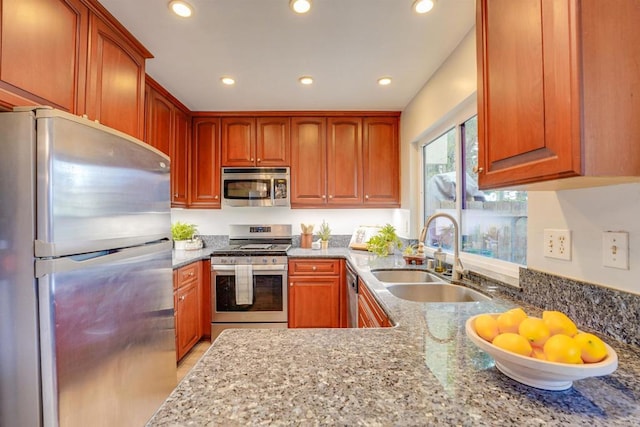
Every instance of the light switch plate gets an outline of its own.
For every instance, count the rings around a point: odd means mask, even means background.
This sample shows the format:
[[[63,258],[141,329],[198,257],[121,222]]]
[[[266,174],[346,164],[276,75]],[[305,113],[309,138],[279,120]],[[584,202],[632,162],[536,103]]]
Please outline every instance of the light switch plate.
[[[629,269],[629,249],[628,232],[618,231],[616,232],[608,231],[603,233],[602,244],[603,262],[602,266],[627,270]]]

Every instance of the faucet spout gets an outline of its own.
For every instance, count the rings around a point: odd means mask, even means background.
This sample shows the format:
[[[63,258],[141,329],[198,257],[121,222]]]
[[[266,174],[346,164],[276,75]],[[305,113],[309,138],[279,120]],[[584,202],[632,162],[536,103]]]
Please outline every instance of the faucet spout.
[[[437,218],[447,218],[452,222],[454,229],[454,240],[453,244],[454,248],[454,258],[452,272],[452,280],[459,280],[462,276],[464,268],[459,258],[459,226],[456,219],[449,214],[442,212],[436,213],[428,217],[422,230],[419,237],[419,242],[425,243],[426,236],[431,222]]]

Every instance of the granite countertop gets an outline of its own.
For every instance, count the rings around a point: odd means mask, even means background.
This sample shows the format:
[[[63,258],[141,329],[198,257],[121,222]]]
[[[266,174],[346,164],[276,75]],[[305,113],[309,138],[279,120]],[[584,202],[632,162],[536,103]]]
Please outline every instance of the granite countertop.
[[[416,303],[402,300],[392,296],[370,272],[372,268],[405,267],[401,257],[380,258],[361,252],[330,248],[324,251],[293,249],[288,254],[293,257],[346,257],[372,291],[396,326],[382,329],[316,329],[228,330],[222,333],[200,361],[182,381],[150,421],[149,426],[264,425],[434,425],[505,426],[562,425],[627,426],[640,424],[640,348],[607,339],[619,355],[619,367],[612,375],[578,380],[571,389],[560,392],[545,391],[519,384],[496,370],[492,358],[469,341],[464,332],[465,319],[478,313],[502,311],[518,304],[495,294],[491,301],[455,304]]]
[[[172,250],[172,266],[174,270],[178,268],[201,260],[210,258],[212,252],[214,248],[205,247],[198,250]]]

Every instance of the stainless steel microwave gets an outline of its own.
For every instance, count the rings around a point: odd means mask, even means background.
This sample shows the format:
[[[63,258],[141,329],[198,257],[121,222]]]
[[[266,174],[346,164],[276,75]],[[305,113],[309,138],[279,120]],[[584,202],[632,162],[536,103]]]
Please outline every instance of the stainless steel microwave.
[[[247,167],[239,168],[222,168],[222,188],[223,202],[224,206],[243,207],[290,207],[290,167]]]

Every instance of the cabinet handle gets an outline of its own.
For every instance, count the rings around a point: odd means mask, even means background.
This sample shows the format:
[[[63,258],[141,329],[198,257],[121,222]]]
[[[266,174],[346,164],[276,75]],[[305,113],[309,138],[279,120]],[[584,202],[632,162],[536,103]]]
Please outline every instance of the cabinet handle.
[[[484,168],[480,167],[479,168],[476,164],[476,166],[474,166],[473,171],[474,173],[479,174],[483,172]]]

